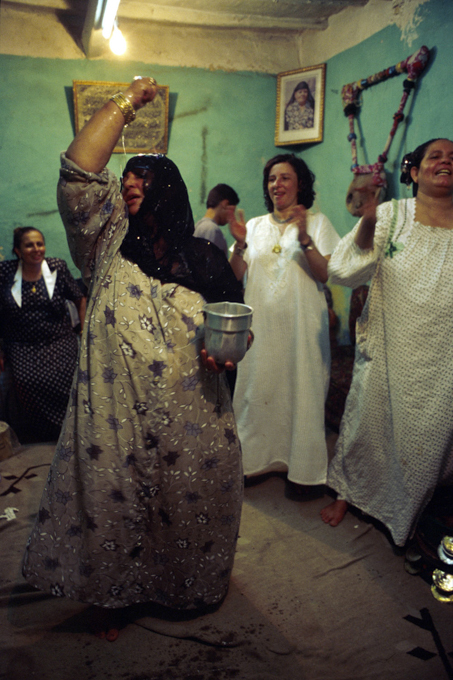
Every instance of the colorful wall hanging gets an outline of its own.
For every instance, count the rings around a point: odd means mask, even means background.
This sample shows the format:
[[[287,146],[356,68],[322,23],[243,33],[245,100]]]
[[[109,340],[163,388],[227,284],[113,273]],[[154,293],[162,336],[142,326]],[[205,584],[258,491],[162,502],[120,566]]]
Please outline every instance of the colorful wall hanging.
[[[354,178],[347,192],[346,204],[350,213],[356,216],[361,216],[364,204],[371,191],[375,192],[380,202],[384,199],[387,186],[384,165],[387,160],[389,150],[399,124],[404,120],[403,111],[411,92],[414,88],[417,80],[424,70],[428,62],[430,53],[426,45],[421,48],[401,62],[364,79],[344,85],[342,89],[342,97],[344,113],[349,122],[349,131],[348,140],[351,144],[352,154],[352,163],[351,170],[354,174]],[[403,93],[398,110],[393,116],[393,123],[384,148],[375,164],[359,165],[357,159],[357,136],[355,132],[355,119],[361,108],[361,91],[404,72],[408,73],[403,85]]]

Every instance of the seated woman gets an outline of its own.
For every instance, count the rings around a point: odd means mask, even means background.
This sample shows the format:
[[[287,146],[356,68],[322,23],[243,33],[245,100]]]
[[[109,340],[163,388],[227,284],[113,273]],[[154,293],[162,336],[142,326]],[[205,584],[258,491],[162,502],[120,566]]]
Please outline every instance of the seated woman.
[[[414,198],[384,203],[377,207],[372,201],[354,230],[342,239],[331,258],[329,268],[332,283],[347,285],[353,288],[372,279],[367,300],[357,327],[354,372],[333,460],[329,468],[327,484],[339,494],[337,500],[322,511],[322,520],[334,527],[342,520],[350,503],[386,525],[396,546],[403,546],[412,535],[420,514],[429,502],[436,486],[453,484],[453,410],[451,368],[453,361],[453,279],[451,275],[453,256],[453,143],[445,138],[427,141],[405,157],[402,180],[413,184]]]
[[[78,340],[70,321],[66,301],[71,299],[76,305],[83,325],[86,301],[63,260],[55,258],[45,258],[46,246],[43,234],[32,226],[15,228],[13,240],[13,253],[18,259],[0,262],[0,335],[2,339],[3,353],[0,357],[0,371],[9,368],[17,413],[11,416],[11,424],[22,443],[33,441],[52,441],[58,438],[65,414],[78,353]]]
[[[200,360],[204,302],[209,301],[242,301],[242,291],[223,253],[211,244],[193,237],[193,220],[186,187],[175,164],[163,155],[144,155],[129,159],[121,183],[105,166],[125,124],[132,120],[136,111],[154,98],[158,89],[153,78],[136,78],[122,95],[109,101],[91,118],[63,155],[58,200],[71,251],[86,280],[91,277],[91,289],[81,349],[78,378],[64,428],[25,557],[24,576],[38,588],[111,610],[149,601],[177,610],[199,610],[220,603],[226,594],[234,558],[241,511],[243,481],[239,442],[226,378],[208,370]]]

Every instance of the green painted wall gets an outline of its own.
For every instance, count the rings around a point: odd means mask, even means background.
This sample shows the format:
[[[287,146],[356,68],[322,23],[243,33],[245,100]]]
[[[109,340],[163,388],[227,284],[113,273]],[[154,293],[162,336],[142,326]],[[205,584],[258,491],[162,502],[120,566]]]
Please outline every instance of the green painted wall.
[[[346,191],[351,180],[351,148],[347,138],[349,131],[347,118],[343,115],[341,91],[343,85],[369,76],[403,60],[425,44],[432,52],[430,63],[416,86],[415,95],[411,94],[404,111],[406,118],[399,126],[390,150],[387,168],[391,196],[400,197],[411,195],[399,181],[399,167],[403,155],[428,139],[441,136],[453,138],[453,92],[452,88],[453,40],[453,0],[432,0],[418,8],[420,23],[417,28],[419,36],[410,46],[401,39],[401,31],[395,26],[386,28],[360,44],[330,59],[327,64],[326,84],[325,131],[323,143],[312,145],[306,149],[300,148],[300,154],[317,175],[318,203],[335,225],[341,236],[347,233],[356,222],[345,208]],[[364,146],[359,146],[359,163],[374,163],[384,147],[402,96],[405,76],[402,74],[364,91],[362,109],[356,131]]]
[[[345,207],[346,190],[352,178],[350,145],[347,139],[348,125],[343,113],[340,94],[343,84],[366,77],[404,59],[425,43],[432,51],[432,60],[405,108],[406,120],[400,126],[391,148],[387,165],[391,195],[398,197],[407,195],[406,188],[399,184],[399,165],[403,154],[431,137],[444,136],[453,138],[451,67],[453,60],[453,0],[431,0],[417,9],[419,37],[410,45],[402,39],[400,29],[390,26],[358,45],[327,61],[324,143],[284,148],[274,148],[275,94],[275,76],[156,66],[124,62],[47,60],[0,55],[0,245],[4,256],[9,257],[13,226],[32,224],[46,233],[49,255],[64,257],[76,273],[69,256],[64,233],[56,207],[55,193],[59,164],[59,153],[67,147],[73,136],[72,80],[128,81],[136,74],[153,74],[160,83],[170,85],[170,126],[168,155],[177,163],[188,186],[195,220],[204,215],[205,191],[218,182],[227,182],[237,189],[247,218],[264,213],[261,186],[262,168],[267,159],[278,152],[293,151],[304,158],[316,175],[317,207],[329,217],[342,236],[356,223]],[[384,146],[401,97],[404,76],[400,75],[365,92],[358,130],[362,137],[359,149],[359,163],[374,162]],[[347,339],[348,292],[334,288],[335,307],[342,320],[341,340]],[[115,154],[109,166],[117,173],[124,164],[124,156]]]
[[[67,247],[65,235],[57,209],[55,196],[60,152],[67,148],[74,135],[72,92],[72,80],[89,80],[129,82],[135,74],[152,74],[159,82],[170,86],[170,119],[168,156],[176,162],[187,184],[195,220],[201,218],[205,211],[206,192],[219,181],[231,184],[237,191],[241,199],[240,205],[249,217],[265,212],[260,185],[263,165],[275,152],[273,141],[275,106],[275,77],[269,75],[151,66],[137,63],[116,63],[100,61],[74,61],[25,58],[0,55],[0,206],[0,245],[5,259],[10,257],[13,227],[30,224],[43,231],[46,237],[48,255],[65,258],[76,275]],[[127,159],[123,154],[114,154],[108,166],[119,174]]]
[[[317,179],[317,204],[333,223],[340,235],[345,235],[357,222],[345,208],[346,192],[351,180],[351,148],[347,138],[349,131],[348,122],[342,111],[341,90],[343,85],[369,76],[403,60],[425,44],[432,52],[431,60],[408,101],[404,111],[406,118],[399,126],[390,150],[386,166],[389,184],[389,196],[398,198],[412,195],[412,191],[399,183],[400,165],[403,156],[423,142],[435,137],[453,138],[453,92],[452,88],[453,40],[453,0],[432,0],[418,8],[417,16],[420,21],[416,29],[419,36],[410,46],[401,39],[401,31],[395,26],[386,28],[355,47],[341,53],[327,62],[326,86],[325,125],[323,143],[299,148],[298,152],[315,172]],[[402,74],[364,91],[362,109],[356,131],[360,140],[358,160],[360,164],[376,162],[384,147],[393,122],[393,115],[398,109],[403,90],[403,82],[406,77]],[[340,342],[348,341],[347,323],[350,291],[339,287],[333,287],[334,306],[341,319]]]

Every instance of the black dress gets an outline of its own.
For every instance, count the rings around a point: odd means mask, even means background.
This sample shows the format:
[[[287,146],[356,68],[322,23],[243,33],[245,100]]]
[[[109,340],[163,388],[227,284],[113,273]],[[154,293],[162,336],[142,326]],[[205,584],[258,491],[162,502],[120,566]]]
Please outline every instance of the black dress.
[[[22,306],[18,306],[11,292],[17,267],[17,261],[0,261],[0,331],[6,364],[11,372],[13,387],[18,411],[17,420],[10,423],[22,442],[57,440],[64,417],[77,358],[78,348],[77,336],[72,327],[68,313],[66,300],[76,301],[81,299],[82,293],[63,260],[55,258],[45,258],[51,271],[58,270],[52,300],[50,298],[43,278],[36,282],[22,281]]]

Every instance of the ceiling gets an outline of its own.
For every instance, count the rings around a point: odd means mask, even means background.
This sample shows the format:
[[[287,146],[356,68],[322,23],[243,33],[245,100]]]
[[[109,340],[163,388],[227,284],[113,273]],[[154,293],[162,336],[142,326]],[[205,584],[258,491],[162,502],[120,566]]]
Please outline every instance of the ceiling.
[[[329,17],[351,6],[365,6],[369,0],[120,0],[118,15],[118,19],[146,21],[184,25],[254,29],[264,29],[294,32],[307,29],[315,29],[322,30],[327,28]],[[90,14],[95,15],[108,0],[4,0],[4,5],[27,7],[33,11],[56,12],[61,15],[68,14],[84,18]]]
[[[364,6],[369,0],[156,0],[121,0],[118,13],[119,18],[135,19],[177,24],[218,27],[236,27],[241,28],[298,31],[310,28],[321,30],[327,28],[329,17],[349,6]]]
[[[233,50],[246,50],[255,32],[272,37],[279,37],[281,49],[285,50],[285,34],[292,39],[307,30],[324,31],[328,26],[330,17],[348,8],[365,6],[370,0],[120,0],[117,17],[120,28],[127,29],[128,40],[138,44],[146,23],[152,25],[154,32],[169,27],[187,31],[187,38],[194,41],[205,31],[210,34],[208,40],[213,41],[213,31],[226,31],[223,37],[230,41]],[[102,35],[100,19],[109,0],[0,0],[2,7],[29,17],[26,24],[33,27],[37,16],[43,17],[52,15],[59,24],[63,26],[88,58],[105,56],[106,42]],[[231,33],[236,32],[235,42]]]

